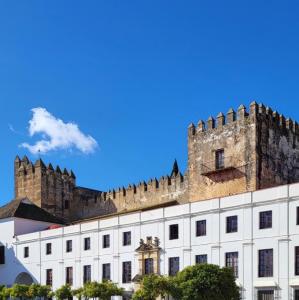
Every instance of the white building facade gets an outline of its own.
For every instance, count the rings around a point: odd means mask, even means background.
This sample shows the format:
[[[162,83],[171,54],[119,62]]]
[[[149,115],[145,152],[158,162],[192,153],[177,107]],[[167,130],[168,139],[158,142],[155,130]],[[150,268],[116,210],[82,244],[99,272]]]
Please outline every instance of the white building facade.
[[[172,274],[190,265],[206,262],[223,266],[230,266],[234,269],[237,283],[240,287],[242,299],[266,299],[299,300],[299,184],[292,184],[238,195],[124,214],[81,222],[77,224],[53,229],[46,229],[52,224],[12,217],[0,220],[0,239],[4,252],[4,259],[0,265],[0,284],[12,285],[20,279],[20,274],[27,274],[36,282],[43,284],[51,284],[54,290],[68,282],[74,287],[81,287],[85,281],[92,280],[100,281],[105,278],[117,283],[127,291],[132,292],[134,288],[133,277],[141,273],[139,257],[136,251],[140,244],[140,240],[154,241],[156,236],[159,240],[159,274]],[[147,271],[152,269],[151,261],[147,261]]]

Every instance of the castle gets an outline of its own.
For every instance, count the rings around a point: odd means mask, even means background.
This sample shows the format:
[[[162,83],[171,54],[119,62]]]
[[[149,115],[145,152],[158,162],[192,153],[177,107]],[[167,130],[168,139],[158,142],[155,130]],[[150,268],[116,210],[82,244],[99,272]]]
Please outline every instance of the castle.
[[[242,105],[235,111],[231,108],[226,115],[219,113],[216,118],[210,117],[206,123],[200,120],[196,127],[192,122],[188,128],[188,163],[185,174],[181,173],[175,161],[171,174],[155,179],[107,191],[94,190],[76,185],[76,178],[73,172],[65,169],[55,168],[50,164],[46,166],[40,158],[34,164],[25,156],[22,160],[17,156],[14,163],[15,183],[15,198],[26,197],[42,208],[54,215],[64,219],[66,223],[104,215],[145,209],[156,206],[161,206],[173,203],[185,203],[248,192],[299,181],[299,134],[298,123],[286,118],[270,108],[252,101],[248,110]]]

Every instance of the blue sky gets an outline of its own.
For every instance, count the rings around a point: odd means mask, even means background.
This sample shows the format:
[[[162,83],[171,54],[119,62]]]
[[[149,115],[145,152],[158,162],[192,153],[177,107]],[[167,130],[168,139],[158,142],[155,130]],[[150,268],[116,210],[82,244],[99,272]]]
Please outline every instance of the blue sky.
[[[105,190],[169,173],[174,159],[178,160],[181,169],[185,170],[187,158],[187,127],[189,123],[208,118],[210,114],[215,116],[221,111],[225,112],[231,107],[237,108],[241,103],[248,105],[254,99],[272,107],[285,115],[299,120],[299,17],[299,1],[95,1],[0,1],[0,102],[1,106],[0,131],[1,140],[0,163],[1,168],[0,205],[13,198],[13,160],[15,156],[27,154],[33,161],[38,157],[19,145],[25,143],[33,144],[44,137],[38,134],[30,137],[28,131],[28,123],[32,116],[31,108],[43,107],[55,117],[67,122],[75,122],[83,134],[92,136],[99,144],[93,153],[82,153],[79,149],[55,150],[41,155],[44,160],[74,170],[79,185]]]

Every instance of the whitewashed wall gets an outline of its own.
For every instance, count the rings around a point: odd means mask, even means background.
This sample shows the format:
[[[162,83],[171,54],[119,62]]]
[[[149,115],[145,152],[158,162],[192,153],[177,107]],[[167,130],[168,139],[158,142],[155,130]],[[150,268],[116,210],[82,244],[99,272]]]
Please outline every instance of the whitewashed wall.
[[[239,277],[237,281],[243,291],[243,299],[256,299],[257,288],[276,288],[276,299],[293,299],[293,289],[299,285],[299,276],[294,276],[294,247],[299,245],[299,228],[296,224],[296,208],[299,204],[299,184],[295,184],[217,199],[210,200],[111,217],[56,229],[30,233],[17,236],[13,241],[15,249],[16,259],[25,270],[32,274],[35,280],[45,284],[46,269],[53,268],[53,289],[57,288],[65,283],[65,268],[71,265],[74,269],[74,287],[83,285],[83,265],[92,265],[92,280],[102,280],[102,263],[111,263],[111,272],[112,280],[129,291],[133,289],[133,284],[122,284],[122,261],[132,261],[132,277],[138,273],[138,262],[135,250],[139,245],[140,238],[146,239],[146,236],[159,237],[162,249],[160,268],[162,274],[168,274],[168,257],[180,256],[180,269],[195,263],[195,255],[202,254],[208,254],[208,262],[225,266],[225,252],[239,251]],[[274,248],[274,276],[270,278],[258,278],[258,249]],[[259,211],[272,210],[273,220],[271,229],[259,230]],[[238,215],[238,233],[225,233],[226,216]],[[9,240],[11,233],[10,229],[11,221],[1,221],[0,226],[0,240]],[[207,220],[207,236],[196,237],[195,230],[196,220]],[[170,224],[179,224],[179,240],[169,240],[169,228]],[[124,231],[132,231],[132,246],[122,246],[122,235]],[[103,234],[110,234],[110,248],[102,249],[102,238]],[[84,251],[84,237],[91,237],[91,250]],[[65,245],[68,239],[73,240],[73,249],[72,253],[66,253]],[[45,255],[46,243],[52,242],[52,255]],[[27,245],[30,249],[29,259],[23,257],[23,249]],[[16,268],[12,273],[9,280],[16,277],[20,269]],[[8,227],[4,235],[1,226]]]

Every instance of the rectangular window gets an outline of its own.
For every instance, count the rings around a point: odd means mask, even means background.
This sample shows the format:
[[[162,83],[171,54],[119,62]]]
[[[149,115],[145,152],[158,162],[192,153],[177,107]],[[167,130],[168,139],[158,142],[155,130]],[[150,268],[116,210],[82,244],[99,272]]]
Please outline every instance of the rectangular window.
[[[230,216],[226,218],[226,233],[233,233],[238,231],[238,216]]]
[[[262,229],[272,228],[272,211],[264,211],[259,213],[259,228]]]
[[[91,282],[91,265],[85,265],[83,268],[83,283]]]
[[[215,166],[216,170],[221,169],[225,167],[224,160],[224,149],[220,149],[215,152]]]
[[[69,209],[69,200],[65,200],[64,203],[64,209]]]
[[[294,300],[299,300],[299,290],[297,289],[295,289],[294,294]]]
[[[196,224],[196,234],[197,238],[199,236],[205,236],[206,234],[206,220],[199,220],[201,221],[197,221]]]
[[[274,291],[272,290],[259,290],[258,293],[258,300],[274,300]]]
[[[0,246],[0,264],[5,264],[5,248],[2,244],[2,246]]]
[[[125,262],[123,262],[123,270],[122,279],[123,283],[130,283],[131,281],[131,262],[129,261]]]
[[[73,285],[73,267],[66,267],[66,284]]]
[[[225,261],[226,267],[232,268],[234,273],[234,275],[237,279],[238,277],[238,252],[229,252],[225,254]]]
[[[109,248],[110,246],[110,236],[108,233],[107,235],[103,235],[103,248]]]
[[[126,246],[131,245],[131,233],[130,231],[128,232],[123,232],[123,246]]]
[[[66,243],[66,252],[72,252],[72,240],[67,240]]]
[[[144,272],[146,275],[151,274],[155,273],[154,272],[154,259],[152,258],[146,258],[144,261]]]
[[[52,244],[51,243],[47,243],[46,246],[46,255],[48,255],[52,254]]]
[[[46,272],[46,285],[48,286],[52,286],[53,280],[53,273],[52,269],[47,269]]]
[[[90,250],[91,246],[90,238],[88,237],[86,238],[84,238],[84,248],[85,252],[86,250]]]
[[[261,277],[273,277],[273,249],[262,249],[264,250],[259,250],[258,254],[259,256],[258,276]]]
[[[110,263],[106,263],[102,265],[102,280],[111,280],[111,267]]]
[[[169,226],[169,240],[171,240],[178,239],[179,237],[179,225],[177,224],[173,224]]]
[[[299,246],[296,246],[295,249],[295,275],[298,276],[299,274]]]
[[[197,255],[195,256],[195,260],[196,264],[200,264],[207,263],[207,254],[200,254],[202,255]]]
[[[179,271],[179,257],[170,257],[169,260],[169,276],[175,276]]]
[[[24,247],[24,258],[28,258],[29,256],[29,247]]]

